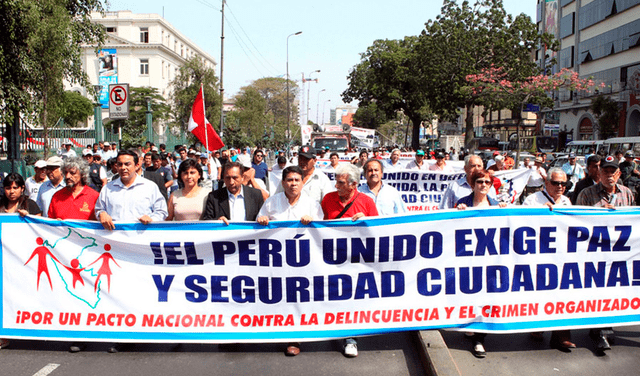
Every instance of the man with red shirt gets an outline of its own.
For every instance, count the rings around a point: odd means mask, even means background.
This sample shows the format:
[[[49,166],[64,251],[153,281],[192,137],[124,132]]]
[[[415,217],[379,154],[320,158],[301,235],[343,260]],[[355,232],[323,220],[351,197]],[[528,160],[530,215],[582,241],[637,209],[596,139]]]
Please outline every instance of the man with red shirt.
[[[63,219],[71,219],[96,220],[94,208],[99,195],[99,193],[87,185],[89,181],[89,166],[85,161],[76,157],[65,160],[61,168],[62,173],[66,187],[60,190],[53,195],[48,213],[48,218]]]
[[[337,191],[327,193],[322,200],[321,204],[324,214],[324,219],[350,218],[355,221],[363,217],[378,216],[378,212],[374,201],[366,194],[359,192],[357,188],[360,182],[361,170],[356,165],[350,164],[343,164],[336,169],[335,173],[336,187]],[[356,357],[358,354],[356,339],[352,338],[347,338],[344,343],[344,355],[348,357]]]

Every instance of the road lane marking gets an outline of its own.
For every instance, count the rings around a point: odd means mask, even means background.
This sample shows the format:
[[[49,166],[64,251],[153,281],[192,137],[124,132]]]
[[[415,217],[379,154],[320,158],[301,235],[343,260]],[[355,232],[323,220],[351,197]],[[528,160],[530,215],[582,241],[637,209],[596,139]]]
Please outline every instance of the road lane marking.
[[[53,372],[54,370],[60,366],[60,364],[50,363],[44,367],[32,376],[46,376]]]

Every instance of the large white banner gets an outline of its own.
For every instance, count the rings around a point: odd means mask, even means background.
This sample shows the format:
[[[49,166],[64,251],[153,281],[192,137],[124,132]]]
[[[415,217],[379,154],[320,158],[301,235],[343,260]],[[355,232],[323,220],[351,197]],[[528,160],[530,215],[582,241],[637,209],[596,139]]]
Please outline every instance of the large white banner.
[[[111,233],[95,222],[63,222],[33,217],[0,215],[2,256],[0,337],[158,342],[225,342],[306,341],[418,329],[457,328],[481,332],[511,332],[569,328],[626,325],[640,322],[640,235],[631,225],[640,219],[638,209],[603,210],[586,208],[517,208],[451,211],[355,221],[318,221],[306,226],[298,222],[272,222],[268,227],[243,221],[226,226],[219,222],[121,224]]]

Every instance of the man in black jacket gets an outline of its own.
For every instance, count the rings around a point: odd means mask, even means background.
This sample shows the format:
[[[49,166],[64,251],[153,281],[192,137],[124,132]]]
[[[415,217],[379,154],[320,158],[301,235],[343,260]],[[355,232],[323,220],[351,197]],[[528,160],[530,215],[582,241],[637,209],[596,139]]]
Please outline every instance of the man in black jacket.
[[[244,168],[240,163],[234,162],[228,162],[223,169],[223,176],[224,186],[208,194],[208,196],[203,215],[203,220],[222,220],[228,225],[230,221],[255,221],[258,213],[263,204],[264,200],[260,190],[247,186],[243,185],[243,176]]]
[[[599,181],[599,171],[602,158],[598,155],[595,154],[590,156],[587,160],[587,165],[586,169],[587,173],[587,176],[578,182],[576,184],[574,191],[570,197],[572,205],[576,204],[579,193],[586,188],[598,183]]]

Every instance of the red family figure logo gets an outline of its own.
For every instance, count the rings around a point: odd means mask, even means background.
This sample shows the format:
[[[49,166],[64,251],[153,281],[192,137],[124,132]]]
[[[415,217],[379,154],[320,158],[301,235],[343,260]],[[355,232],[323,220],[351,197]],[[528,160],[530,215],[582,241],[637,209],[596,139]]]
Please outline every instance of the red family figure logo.
[[[69,266],[64,264],[53,254],[51,249],[48,247],[49,243],[45,243],[42,237],[37,237],[36,242],[38,245],[24,265],[29,264],[36,256],[38,260],[37,267],[37,290],[39,290],[39,285],[41,276],[44,272],[48,280],[51,290],[53,290],[52,282],[47,257],[50,257],[54,262],[54,266],[59,270],[66,270],[71,273],[72,279],[71,286],[74,291],[78,281],[83,287],[85,284],[83,277],[82,272],[86,272],[90,275],[96,277],[94,284],[94,293],[96,293],[102,276],[106,276],[107,284],[107,290],[110,291],[110,282],[112,273],[110,262],[112,261],[116,266],[120,267],[110,252],[111,248],[111,244],[105,244],[104,247],[105,252],[100,255],[97,259],[85,267],[80,264],[79,256],[71,260]],[[97,272],[93,272],[93,269],[89,266],[101,262],[100,266]],[[67,291],[72,292],[69,289],[69,283],[63,278],[67,287]],[[95,246],[95,242],[93,242],[91,246]],[[60,274],[61,278],[64,275]]]

